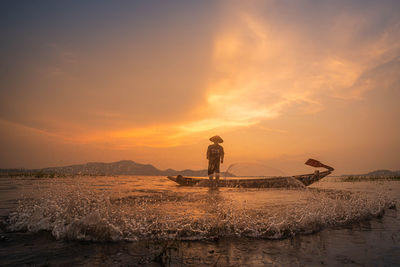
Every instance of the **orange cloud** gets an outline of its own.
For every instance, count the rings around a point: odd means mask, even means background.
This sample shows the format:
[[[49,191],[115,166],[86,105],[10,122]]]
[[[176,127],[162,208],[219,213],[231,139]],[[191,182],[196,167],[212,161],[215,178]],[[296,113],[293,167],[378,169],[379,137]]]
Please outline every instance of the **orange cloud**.
[[[223,133],[234,129],[252,126],[264,121],[278,118],[289,107],[300,104],[302,113],[315,113],[323,110],[324,106],[319,96],[321,95],[350,100],[359,98],[368,87],[365,83],[357,85],[357,81],[363,73],[376,64],[382,56],[398,48],[398,45],[393,45],[385,33],[379,40],[368,43],[359,51],[350,54],[346,48],[337,49],[334,53],[325,51],[325,48],[314,44],[314,39],[286,28],[272,29],[270,21],[252,14],[251,10],[234,13],[235,21],[229,20],[217,33],[214,40],[212,54],[213,67],[210,80],[205,91],[205,101],[190,112],[197,115],[192,119],[162,124],[150,124],[144,127],[136,127],[111,131],[104,131],[75,138],[83,142],[102,143],[121,148],[136,146],[146,146],[161,147],[176,146],[192,142],[198,138],[215,133]],[[339,16],[330,33],[337,44],[350,42],[351,36],[366,23],[365,19],[348,16]],[[357,25],[354,29],[343,25]]]
[[[42,111],[37,105],[31,104],[43,114],[36,115],[35,119],[40,121],[38,128],[49,134],[55,134],[66,142],[87,143],[102,145],[123,149],[135,146],[165,147],[182,145],[215,133],[222,134],[236,129],[254,126],[266,121],[278,119],[294,106],[298,113],[313,114],[323,111],[325,104],[321,96],[353,101],[360,99],[366,91],[371,90],[371,82],[363,76],[371,69],[396,57],[400,48],[398,40],[400,29],[397,23],[386,29],[374,39],[358,40],[357,36],[370,26],[371,14],[342,12],[331,18],[330,26],[315,32],[293,22],[286,22],[260,14],[258,10],[263,2],[255,2],[250,5],[242,4],[238,7],[225,8],[211,44],[209,55],[211,59],[211,68],[199,79],[198,58],[192,58],[193,71],[186,73],[187,59],[193,51],[180,51],[171,49],[171,56],[161,51],[152,63],[145,57],[141,58],[135,53],[115,53],[117,43],[102,57],[96,57],[94,66],[88,65],[85,75],[89,74],[89,82],[84,82],[72,94],[67,87],[60,89],[64,95],[61,100],[69,99],[71,105],[83,107],[90,101],[92,105],[74,114],[75,118],[86,112],[88,117],[79,122],[69,121],[73,108],[61,118]],[[48,44],[56,52],[58,60],[67,66],[80,62],[91,61],[55,44]],[[163,120],[163,111],[169,109],[168,105],[185,105],[185,110],[175,109],[174,117]],[[70,80],[55,80],[52,86],[75,85],[75,76]],[[49,90],[42,97],[51,104],[53,91]],[[57,67],[51,71],[58,74],[70,70]],[[192,97],[184,95],[191,90],[201,91],[203,87],[203,92],[195,92]],[[131,42],[121,45],[131,52]],[[116,97],[111,88],[117,88],[120,95]],[[108,73],[114,66],[118,66],[120,70]],[[172,62],[177,62],[177,57],[181,57],[177,68]],[[109,75],[98,79],[98,73]],[[145,44],[142,52],[148,52]],[[165,80],[169,85],[164,88]],[[140,113],[144,116],[132,116]],[[175,100],[182,95],[182,100]]]

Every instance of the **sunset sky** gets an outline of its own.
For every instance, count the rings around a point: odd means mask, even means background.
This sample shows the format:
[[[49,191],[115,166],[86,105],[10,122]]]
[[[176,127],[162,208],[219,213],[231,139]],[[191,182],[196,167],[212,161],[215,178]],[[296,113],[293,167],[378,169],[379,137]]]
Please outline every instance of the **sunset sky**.
[[[252,162],[281,170],[289,175],[313,169],[302,165],[310,156],[336,168],[336,174],[368,172],[377,169],[400,169],[400,1],[335,0],[329,1],[310,0],[292,1],[149,1],[0,1],[0,168],[61,166],[96,161],[108,162],[127,159],[142,163],[150,163],[161,169],[203,169],[207,167],[205,155],[210,137],[217,134],[223,138],[226,157],[222,170],[235,163]]]

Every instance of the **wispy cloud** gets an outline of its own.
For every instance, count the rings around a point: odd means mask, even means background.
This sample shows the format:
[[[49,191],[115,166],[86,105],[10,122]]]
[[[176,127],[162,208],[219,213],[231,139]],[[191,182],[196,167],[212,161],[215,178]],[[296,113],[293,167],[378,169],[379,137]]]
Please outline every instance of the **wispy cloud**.
[[[315,114],[325,109],[327,97],[347,101],[359,101],[367,91],[377,87],[377,69],[397,60],[400,53],[400,22],[395,18],[383,20],[385,13],[374,5],[365,8],[343,9],[340,5],[319,3],[318,14],[310,14],[314,5],[293,3],[253,1],[247,4],[241,1],[222,5],[219,24],[212,29],[213,37],[207,47],[195,47],[200,54],[210,56],[210,67],[199,75],[198,63],[207,61],[191,58],[193,68],[186,72],[189,64],[186,60],[194,52],[189,50],[180,58],[182,51],[172,48],[175,44],[164,50],[162,46],[147,50],[147,43],[139,38],[130,44],[125,37],[110,44],[99,52],[77,53],[57,43],[50,43],[46,45],[51,51],[53,62],[47,70],[58,77],[37,79],[36,91],[32,90],[31,94],[57,108],[62,105],[65,109],[57,115],[41,110],[32,116],[31,123],[25,123],[29,114],[18,121],[22,123],[58,136],[67,142],[101,144],[123,148],[138,146],[169,147],[193,142],[201,136],[255,126],[264,122],[278,119],[289,110],[304,114]],[[388,81],[396,74],[388,73],[383,82]],[[146,53],[153,56],[153,62],[141,55]],[[28,103],[35,110],[40,109],[33,103]],[[40,88],[50,83],[45,91]],[[24,103],[33,98],[28,95],[26,99]],[[139,52],[134,54],[135,45]],[[55,94],[53,87],[60,91]],[[264,10],[276,10],[269,13]],[[118,47],[125,48],[117,52]],[[67,78],[58,78],[66,74]]]

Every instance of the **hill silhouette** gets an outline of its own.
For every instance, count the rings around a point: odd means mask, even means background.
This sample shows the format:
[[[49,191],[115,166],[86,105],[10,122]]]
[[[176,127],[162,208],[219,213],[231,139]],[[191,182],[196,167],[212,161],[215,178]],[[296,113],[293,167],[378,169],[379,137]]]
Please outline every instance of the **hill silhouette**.
[[[396,171],[394,171],[382,169],[383,170],[378,170],[370,172],[366,174],[360,175],[362,176],[366,176],[383,177],[400,176],[400,170]]]
[[[383,178],[388,177],[400,177],[400,170],[394,171],[389,170],[385,169],[379,169],[381,170],[377,170],[362,174],[345,174],[341,176],[346,176],[363,177],[379,177]]]
[[[189,176],[196,176],[203,177],[207,176],[207,169],[199,170],[193,170],[189,169],[181,170],[168,169],[164,170],[159,169],[150,164],[145,164],[137,163],[131,160],[122,160],[115,162],[108,163],[100,162],[91,162],[84,164],[80,164],[57,167],[50,167],[39,169],[1,169],[0,172],[7,173],[39,173],[51,174],[74,175],[137,175],[160,176],[165,176],[169,175],[174,176],[178,175]],[[228,175],[232,176],[234,175],[230,174]]]

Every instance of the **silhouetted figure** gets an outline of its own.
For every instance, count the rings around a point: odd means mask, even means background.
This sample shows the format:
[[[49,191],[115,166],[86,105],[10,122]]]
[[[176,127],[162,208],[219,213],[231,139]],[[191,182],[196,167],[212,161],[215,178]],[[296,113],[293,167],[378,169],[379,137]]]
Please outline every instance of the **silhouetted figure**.
[[[224,151],[223,147],[218,144],[223,142],[222,138],[218,136],[214,136],[209,139],[209,140],[213,142],[214,144],[208,146],[207,153],[207,159],[209,160],[208,171],[208,175],[210,180],[213,180],[214,173],[215,174],[215,178],[218,182],[219,178],[220,172],[220,163],[222,164],[223,163],[224,155]]]

